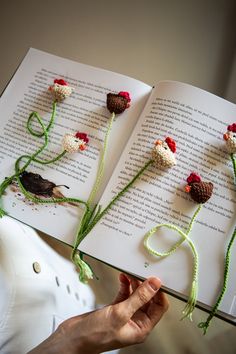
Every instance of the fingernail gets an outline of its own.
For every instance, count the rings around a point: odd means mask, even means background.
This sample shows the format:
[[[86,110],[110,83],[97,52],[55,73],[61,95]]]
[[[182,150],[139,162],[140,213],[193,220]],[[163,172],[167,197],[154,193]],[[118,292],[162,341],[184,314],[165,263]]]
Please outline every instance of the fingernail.
[[[153,278],[154,279],[150,279],[148,282],[151,287],[154,291],[157,291],[160,287],[160,280]]]

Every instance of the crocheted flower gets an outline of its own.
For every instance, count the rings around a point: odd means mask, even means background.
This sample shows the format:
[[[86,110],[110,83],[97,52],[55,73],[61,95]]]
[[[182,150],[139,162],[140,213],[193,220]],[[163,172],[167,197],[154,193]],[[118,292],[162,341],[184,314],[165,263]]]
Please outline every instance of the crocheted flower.
[[[120,114],[125,111],[125,109],[129,108],[130,106],[131,99],[130,96],[128,92],[127,92],[122,91],[117,94],[109,93],[107,95],[107,107],[110,112],[111,113]]]
[[[227,132],[223,135],[223,137],[226,142],[226,146],[229,153],[232,154],[236,153],[236,123],[232,123],[234,124],[228,126],[227,128]]]
[[[172,138],[168,137],[164,140],[166,141],[158,140],[156,141],[154,147],[152,151],[152,158],[154,161],[155,166],[159,168],[160,167],[168,168],[172,167],[176,164],[176,160],[174,154],[176,151],[176,144],[175,142]]]
[[[75,134],[65,134],[65,135],[62,142],[64,150],[70,153],[78,152],[79,150],[82,151],[86,149],[86,142],[87,144],[89,140],[86,133],[82,133],[78,132]]]
[[[201,181],[201,177],[195,173],[191,173],[187,180],[188,185],[186,186],[185,187],[185,191],[190,194],[191,198],[196,202],[202,204],[206,202],[210,199],[211,196],[213,191],[213,183],[209,182],[203,182]]]
[[[70,96],[72,92],[72,87],[70,87],[66,81],[62,79],[55,79],[53,85],[49,86],[49,90],[52,94],[55,99],[56,100],[62,102],[65,98]]]

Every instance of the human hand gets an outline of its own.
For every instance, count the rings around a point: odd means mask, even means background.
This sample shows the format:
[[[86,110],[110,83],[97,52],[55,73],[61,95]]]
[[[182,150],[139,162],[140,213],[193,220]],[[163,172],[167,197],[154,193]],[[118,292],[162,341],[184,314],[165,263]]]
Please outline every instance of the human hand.
[[[143,282],[143,283],[122,273],[120,276],[120,289],[116,298],[112,304],[101,309],[68,319],[62,323],[54,333],[45,341],[28,354],[38,354],[42,353],[47,354],[61,353],[72,354],[95,354],[143,342],[154,327],[159,321],[168,308],[168,301],[166,296],[163,292],[159,291],[161,284],[159,279],[152,277]]]

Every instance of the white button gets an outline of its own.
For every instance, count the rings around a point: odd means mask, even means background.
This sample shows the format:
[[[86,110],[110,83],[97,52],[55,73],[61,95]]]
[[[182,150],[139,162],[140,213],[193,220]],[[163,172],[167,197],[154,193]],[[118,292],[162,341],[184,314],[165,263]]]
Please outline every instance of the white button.
[[[40,273],[41,271],[41,267],[39,263],[38,262],[34,262],[32,266],[33,266],[33,269],[35,273]]]

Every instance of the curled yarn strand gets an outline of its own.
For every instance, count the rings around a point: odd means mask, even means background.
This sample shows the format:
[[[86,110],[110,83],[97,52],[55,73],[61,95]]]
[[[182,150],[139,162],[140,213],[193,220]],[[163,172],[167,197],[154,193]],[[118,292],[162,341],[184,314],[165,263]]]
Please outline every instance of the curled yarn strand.
[[[194,245],[190,238],[188,236],[191,230],[192,230],[193,224],[196,218],[202,207],[201,203],[196,210],[191,220],[188,228],[186,232],[184,232],[178,227],[172,224],[160,224],[156,226],[147,232],[144,238],[144,246],[149,253],[155,256],[161,257],[165,257],[170,255],[174,253],[180,246],[185,240],[188,243],[192,251],[194,259],[193,271],[191,289],[189,294],[187,303],[185,307],[182,312],[183,314],[182,320],[187,317],[192,321],[192,314],[195,308],[196,303],[197,299],[198,289],[198,265],[199,263],[198,258],[198,254]],[[161,227],[165,227],[172,230],[177,232],[181,237],[181,239],[171,247],[168,251],[164,252],[159,252],[151,247],[149,244],[149,240],[152,235]]]

